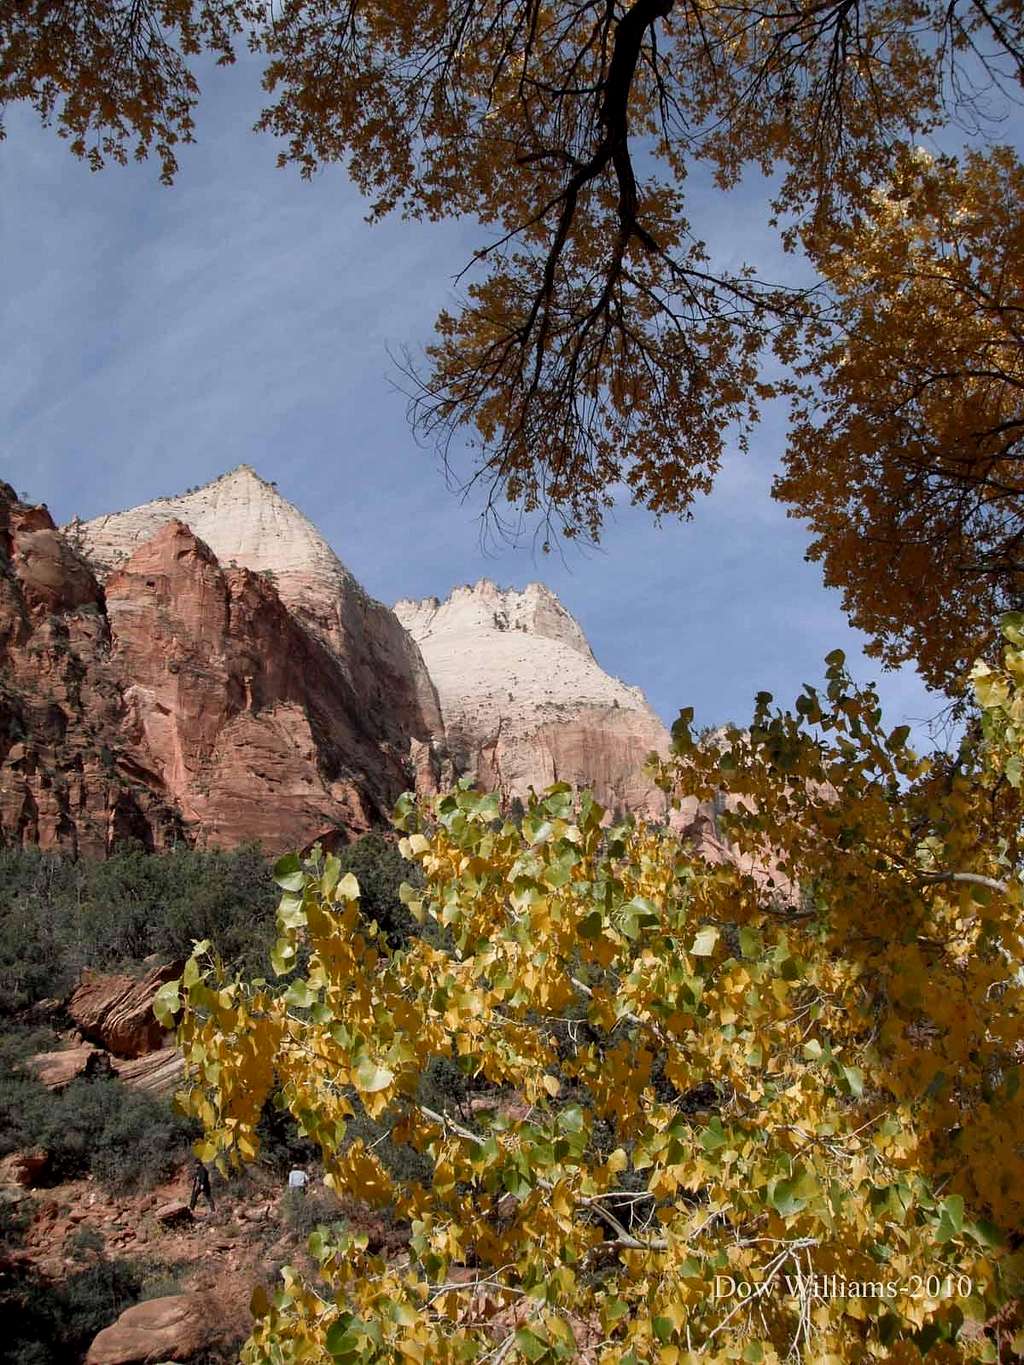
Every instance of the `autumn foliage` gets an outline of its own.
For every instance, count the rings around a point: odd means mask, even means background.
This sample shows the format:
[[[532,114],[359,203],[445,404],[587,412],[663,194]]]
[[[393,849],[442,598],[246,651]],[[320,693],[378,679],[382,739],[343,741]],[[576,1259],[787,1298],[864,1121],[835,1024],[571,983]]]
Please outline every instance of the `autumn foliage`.
[[[256,1156],[255,1123],[270,1094],[321,1147],[328,1185],[394,1211],[413,1228],[408,1257],[386,1261],[353,1235],[314,1234],[320,1281],[306,1284],[290,1269],[272,1299],[259,1298],[245,1361],[622,1361],[994,1359],[982,1326],[1014,1291],[1022,1268],[1008,1241],[1024,1219],[1021,888],[1017,877],[1024,697],[1024,621],[1009,620],[1005,667],[976,670],[984,733],[967,737],[955,763],[921,760],[909,749],[907,728],[884,729],[873,690],[853,687],[840,654],[830,655],[825,691],[806,690],[787,713],[761,693],[752,725],[697,744],[684,712],[658,779],[679,796],[725,792],[730,861],[714,865],[666,831],[630,823],[608,828],[594,802],[559,786],[531,802],[520,829],[499,817],[496,799],[464,788],[424,806],[405,797],[396,812],[405,854],[422,868],[423,888],[402,893],[424,932],[394,949],[360,911],[358,882],[332,859],[283,860],[274,970],[288,985],[228,980],[205,943],[159,1004],[177,1022],[191,1077],[184,1104],[205,1123],[204,1158],[221,1164]],[[431,1160],[430,1184],[396,1181],[374,1151],[346,1138],[346,1122],[364,1112]],[[433,1058],[452,1059],[474,1084],[468,1111],[441,1111],[423,1103],[419,1081]],[[884,1288],[857,1296],[815,1293],[826,1275]],[[751,1299],[727,1296],[729,1279],[765,1286]],[[292,973],[301,944],[310,952],[301,976]]]
[[[657,515],[688,515],[733,447],[744,448],[767,402],[788,395],[796,405],[778,495],[814,532],[811,550],[886,663],[915,660],[931,684],[960,691],[972,658],[999,645],[990,623],[1021,602],[1021,166],[1007,139],[1024,77],[1024,20],[1018,0],[777,0],[723,4],[676,0],[457,0],[291,0],[268,6],[253,0],[0,0],[0,104],[28,102],[93,166],[154,153],[169,184],[182,145],[193,139],[200,57],[230,65],[244,47],[261,63],[266,99],[255,125],[278,138],[279,160],[306,175],[340,164],[366,197],[373,220],[397,210],[413,220],[470,219],[479,241],[423,358],[406,366],[412,415],[507,534],[538,521],[574,537],[597,539],[609,508],[624,495]],[[741,258],[717,244],[718,224],[738,213],[768,217],[797,268]],[[729,198],[758,173],[769,178],[764,204]],[[922,158],[922,141],[949,154]]]
[[[960,692],[973,657],[992,646],[998,614],[1019,604],[1024,583],[1021,456],[1024,379],[1021,314],[1024,303],[1024,235],[1021,230],[1024,170],[1013,151],[995,148],[987,155],[972,153],[961,162],[915,152],[850,225],[822,227],[815,238],[815,259],[834,296],[835,314],[802,369],[808,385],[797,402],[786,466],[775,493],[812,524],[811,556],[824,563],[826,582],[843,590],[845,607],[888,665],[913,660],[931,685]]]

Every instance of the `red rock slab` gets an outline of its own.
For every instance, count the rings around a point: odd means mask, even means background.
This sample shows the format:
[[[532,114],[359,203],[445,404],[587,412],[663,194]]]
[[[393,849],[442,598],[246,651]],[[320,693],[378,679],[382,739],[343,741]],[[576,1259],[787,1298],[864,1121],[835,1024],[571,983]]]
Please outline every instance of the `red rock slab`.
[[[146,1365],[162,1361],[185,1362],[217,1345],[222,1336],[223,1308],[205,1294],[180,1294],[143,1302],[127,1310],[110,1326],[100,1332],[91,1345],[86,1357],[86,1365]]]

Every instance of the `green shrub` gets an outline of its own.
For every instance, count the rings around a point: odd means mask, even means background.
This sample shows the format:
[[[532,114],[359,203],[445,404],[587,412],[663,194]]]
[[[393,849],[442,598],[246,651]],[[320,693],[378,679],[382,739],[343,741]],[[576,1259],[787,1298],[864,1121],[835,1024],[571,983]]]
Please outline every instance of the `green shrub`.
[[[377,832],[371,832],[338,853],[342,876],[351,871],[360,884],[360,910],[366,916],[375,920],[393,946],[399,946],[419,932],[419,926],[399,898],[399,888],[403,881],[416,885],[421,881],[419,869],[401,856],[396,841]]]
[[[57,1094],[49,1091],[31,1076],[18,1072],[0,1072],[0,1155],[17,1150],[43,1149],[50,1154],[49,1179],[55,1182],[92,1174],[112,1190],[124,1191],[151,1186],[168,1177],[187,1158],[189,1146],[196,1133],[194,1125],[174,1112],[168,1099],[159,1099],[130,1090],[112,1077],[78,1078]]]
[[[274,937],[274,919],[279,892],[272,879],[270,862],[255,844],[227,852],[182,848],[163,854],[149,854],[139,845],[122,849],[105,861],[78,860],[33,849],[0,849],[0,1016],[15,1013],[46,997],[62,999],[73,989],[83,968],[116,969],[156,954],[165,959],[187,957],[195,940],[214,940],[225,961],[246,976],[261,972]],[[416,930],[415,922],[398,899],[398,889],[403,880],[416,881],[418,871],[403,859],[393,841],[373,832],[341,852],[342,872],[352,871],[361,882],[363,910],[376,919],[392,943],[400,943]]]
[[[68,1239],[67,1245],[72,1258],[76,1260],[89,1260],[103,1251],[105,1246],[105,1240],[102,1233],[96,1228],[83,1223],[75,1229]]]
[[[15,1012],[45,997],[63,998],[72,990],[83,968],[112,969],[156,953],[167,960],[188,955],[193,940],[211,938],[221,944],[225,958],[245,970],[257,970],[272,939],[277,896],[267,860],[256,846],[225,852],[182,849],[154,856],[135,846],[104,861],[77,860],[36,850],[0,849],[0,1014]]]
[[[281,1218],[285,1225],[305,1242],[317,1226],[343,1224],[342,1207],[337,1197],[328,1190],[319,1191],[309,1189],[305,1192],[288,1189],[281,1199]]]
[[[81,1358],[94,1336],[138,1300],[146,1279],[153,1277],[155,1266],[135,1258],[97,1261],[53,1283],[31,1271],[0,1291],[0,1316],[4,1323],[3,1359],[11,1365],[64,1365]]]

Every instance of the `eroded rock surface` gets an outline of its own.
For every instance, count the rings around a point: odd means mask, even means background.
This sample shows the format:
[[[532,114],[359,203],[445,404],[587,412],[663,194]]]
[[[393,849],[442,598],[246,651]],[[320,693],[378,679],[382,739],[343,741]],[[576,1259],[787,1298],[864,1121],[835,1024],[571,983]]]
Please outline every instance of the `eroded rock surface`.
[[[183,522],[173,519],[163,524],[105,583],[114,657],[125,678],[130,732],[188,824],[214,845],[229,846],[257,838],[273,851],[297,847],[335,826],[358,833],[385,819],[396,797],[412,783],[407,744],[384,742],[372,708],[376,701],[356,691],[335,654],[292,616],[269,578],[246,568],[223,568],[210,548]]]
[[[180,975],[180,963],[154,965],[143,977],[139,978],[86,971],[68,1003],[68,1012],[84,1038],[123,1058],[135,1058],[160,1049],[166,1033],[153,1014],[153,1002],[160,986]]]
[[[419,651],[389,608],[369,597],[309,520],[249,466],[243,465],[208,484],[181,496],[164,498],[66,528],[103,581],[128,562],[138,549],[168,522],[181,521],[210,548],[224,570],[236,565],[271,578],[285,607],[330,649],[364,710],[366,723],[377,740],[395,745],[406,755],[410,738],[428,742],[442,731],[437,699]]]
[[[649,753],[668,750],[668,733],[640,691],[605,673],[596,661],[581,628],[550,590],[537,582],[520,591],[500,589],[486,578],[471,587],[456,588],[443,603],[436,598],[396,603],[396,614],[418,643],[440,698],[448,748],[456,769],[509,799],[560,781],[592,788],[604,806],[663,819],[668,815],[665,797],[641,772]]]
[[[305,517],[246,465],[201,488],[57,531],[44,508],[26,508],[5,488],[0,499],[0,840],[97,854],[129,836],[156,850],[182,839],[226,848],[256,838],[272,852],[345,839],[383,821],[403,789],[431,792],[466,774],[509,800],[558,781],[591,788],[610,811],[633,811],[658,820],[669,817],[665,798],[642,773],[648,754],[668,748],[668,733],[641,693],[601,670],[579,625],[545,586],[505,592],[486,580],[439,600],[405,601],[392,611],[368,596]]]
[[[366,596],[307,521],[269,485],[244,468],[190,496],[102,520],[103,536],[79,525],[59,533],[45,508],[24,506],[7,485],[0,486],[0,841],[102,856],[128,838],[156,851],[182,841],[225,847],[259,839],[271,853],[308,845],[322,835],[342,840],[385,820],[398,794],[414,785],[432,791],[437,779],[441,723],[437,699],[418,650],[391,611]],[[222,545],[222,560],[194,530],[174,515],[179,504]],[[281,578],[264,568],[275,555]]]
[[[163,848],[183,836],[178,814],[164,798],[158,776],[146,771],[137,753],[122,737],[127,714],[119,671],[111,659],[112,641],[101,588],[89,567],[58,532],[45,508],[24,505],[8,485],[0,483],[0,842],[63,849],[100,857],[122,839],[134,837],[150,848]]]
[[[138,1304],[122,1313],[115,1323],[101,1331],[94,1340],[86,1356],[86,1365],[149,1365],[153,1362],[187,1362],[216,1347],[222,1339],[224,1315],[222,1307],[210,1295],[187,1293],[149,1300]]]

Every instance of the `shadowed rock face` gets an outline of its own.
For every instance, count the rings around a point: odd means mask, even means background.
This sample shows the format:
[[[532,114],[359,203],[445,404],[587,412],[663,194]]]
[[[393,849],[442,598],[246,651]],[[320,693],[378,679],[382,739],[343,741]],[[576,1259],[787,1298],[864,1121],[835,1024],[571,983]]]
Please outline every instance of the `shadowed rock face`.
[[[549,589],[535,582],[522,591],[500,589],[486,579],[471,587],[456,588],[443,604],[435,598],[397,603],[396,614],[418,643],[440,698],[449,751],[456,768],[506,797],[525,797],[530,786],[540,789],[558,780],[592,788],[603,805],[665,819],[666,797],[643,775],[642,766],[651,751],[667,752],[670,736],[639,690],[606,674],[597,663],[579,625]]]
[[[180,521],[208,546],[225,571],[237,565],[271,578],[281,602],[296,620],[328,648],[364,711],[364,724],[375,739],[407,751],[410,738],[424,743],[438,737],[443,729],[436,695],[417,647],[389,608],[369,597],[308,519],[246,464],[183,496],[165,498],[66,528],[102,581],[127,563],[139,547],[170,521]]]
[[[130,731],[186,820],[210,843],[227,847],[255,837],[272,849],[300,846],[331,826],[360,832],[383,820],[397,796],[410,784],[410,771],[399,750],[383,744],[368,699],[358,694],[333,652],[294,619],[267,578],[244,568],[223,569],[207,545],[179,520],[166,523],[106,580],[106,602],[113,640],[113,657],[125,676]]]
[[[360,832],[384,820],[398,795],[416,782],[431,790],[435,765],[431,739],[441,728],[436,698],[415,646],[389,610],[365,597],[355,584],[323,630],[283,602],[272,577],[245,567],[225,567],[192,529],[172,516],[145,525],[102,586],[81,551],[88,537],[58,532],[44,508],[25,507],[6,485],[0,487],[0,841],[101,855],[129,836],[156,850],[183,839],[226,847],[259,838],[271,852],[306,845],[326,831]],[[245,481],[276,507],[274,491],[247,474]],[[314,559],[310,581],[323,598],[327,581]],[[341,622],[346,621],[351,650],[342,653]],[[337,582],[350,581],[335,560]]]
[[[90,569],[56,529],[45,508],[24,506],[9,486],[0,483],[0,841],[102,856],[124,837],[138,838],[149,848],[163,848],[182,836],[181,821],[172,804],[165,800],[159,776],[145,769],[143,758],[122,738],[127,716],[120,672],[111,659],[112,641],[101,589]]]

